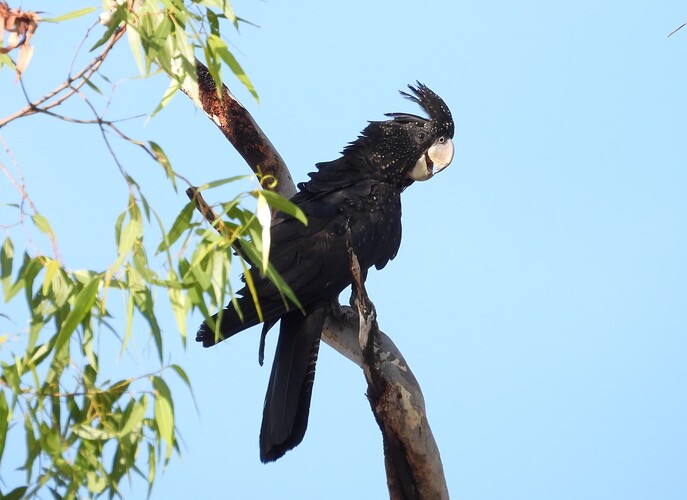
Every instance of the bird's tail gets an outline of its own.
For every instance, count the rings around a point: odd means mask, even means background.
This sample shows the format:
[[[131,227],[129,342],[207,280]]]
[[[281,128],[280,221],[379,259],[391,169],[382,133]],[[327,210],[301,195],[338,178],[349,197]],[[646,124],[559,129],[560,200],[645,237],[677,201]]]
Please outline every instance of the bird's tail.
[[[219,313],[212,316],[212,322],[204,321],[196,334],[196,342],[202,342],[204,347],[209,347],[234,335],[239,332],[263,322],[274,324],[279,317],[287,312],[286,304],[282,300],[274,301],[260,300],[262,319],[261,319],[251,295],[235,298],[241,313],[240,315],[232,301],[222,310],[221,317]],[[216,329],[212,328],[213,323]]]
[[[328,309],[328,301],[322,301],[309,309],[305,316],[300,310],[289,313],[282,317],[279,338],[265,400],[260,437],[260,459],[265,463],[277,460],[287,451],[298,445],[303,439],[307,426],[311,396],[322,328]]]

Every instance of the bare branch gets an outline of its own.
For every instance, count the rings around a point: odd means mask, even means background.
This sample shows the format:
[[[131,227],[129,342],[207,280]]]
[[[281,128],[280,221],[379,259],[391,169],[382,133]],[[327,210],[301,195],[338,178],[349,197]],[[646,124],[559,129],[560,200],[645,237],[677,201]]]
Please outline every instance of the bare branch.
[[[245,160],[254,172],[272,176],[278,181],[274,189],[288,199],[295,194],[296,189],[289,171],[284,161],[250,114],[224,85],[222,89],[222,99],[219,98],[214,81],[208,70],[201,62],[197,60],[196,65],[200,102],[196,103],[216,125],[233,146]],[[185,93],[193,99],[192,94],[188,88],[181,88]]]
[[[687,26],[687,23],[684,23],[670,33],[668,36],[669,37],[671,36],[684,27]]]
[[[68,77],[66,81],[47,94],[40,98],[29,103],[28,105],[14,113],[0,120],[0,129],[17,118],[34,114],[42,111],[46,111],[61,104],[79,91],[100,67],[110,51],[123,35],[125,31],[123,28],[119,28],[110,39],[105,46],[102,52],[81,70],[77,75]],[[67,93],[61,96],[57,99],[41,107],[41,105],[53,98],[69,88]],[[71,85],[75,82],[79,82],[74,85]]]
[[[24,218],[25,213],[24,208],[25,203],[28,205],[34,216],[40,214],[27,192],[23,175],[16,160],[4,138],[0,134],[0,142],[7,155],[14,164],[17,171],[17,179],[15,179],[4,164],[0,161],[0,171],[6,176],[9,181],[21,196],[21,203],[19,208],[20,212],[20,219],[19,223],[23,225],[25,221]],[[56,238],[54,234],[48,234],[53,253],[56,260],[62,262],[62,258],[59,246]],[[33,242],[31,237],[27,234],[27,240],[33,248],[35,253],[39,253]]]
[[[439,451],[431,431],[426,415],[424,399],[419,385],[402,355],[390,339],[379,330],[374,306],[367,295],[357,257],[349,244],[349,249],[359,321],[359,340],[364,363],[363,368],[368,385],[367,395],[374,415],[383,436],[385,462],[390,498],[394,500],[421,499],[443,500],[449,498]]]
[[[196,187],[189,187],[186,191],[188,198],[195,203],[197,209],[203,216],[210,225],[214,227],[219,234],[228,238],[232,238],[229,231],[226,227],[223,221],[219,218],[210,205],[206,202],[201,193]]]

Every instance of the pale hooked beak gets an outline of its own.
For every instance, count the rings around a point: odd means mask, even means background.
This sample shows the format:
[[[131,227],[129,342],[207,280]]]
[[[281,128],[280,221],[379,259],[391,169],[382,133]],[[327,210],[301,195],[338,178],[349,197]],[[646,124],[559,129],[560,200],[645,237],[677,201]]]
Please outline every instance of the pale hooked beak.
[[[454,145],[451,139],[445,138],[443,142],[439,141],[435,142],[420,158],[412,169],[408,172],[407,177],[415,181],[423,181],[427,180],[437,173],[446,168],[452,161],[454,154]]]

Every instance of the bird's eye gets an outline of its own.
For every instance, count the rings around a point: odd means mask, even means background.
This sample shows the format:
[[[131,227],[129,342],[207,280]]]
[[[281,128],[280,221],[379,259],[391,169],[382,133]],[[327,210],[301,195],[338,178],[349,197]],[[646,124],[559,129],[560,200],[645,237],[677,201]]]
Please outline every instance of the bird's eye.
[[[439,138],[438,142],[441,144],[443,144],[445,141],[445,136],[444,138],[443,136]]]
[[[420,141],[421,141],[425,139],[425,133],[423,132],[419,132],[417,136]]]

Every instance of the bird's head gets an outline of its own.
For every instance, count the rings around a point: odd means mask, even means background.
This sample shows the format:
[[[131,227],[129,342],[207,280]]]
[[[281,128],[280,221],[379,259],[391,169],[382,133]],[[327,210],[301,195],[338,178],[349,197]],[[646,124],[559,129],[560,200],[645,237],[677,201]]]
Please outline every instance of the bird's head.
[[[369,164],[381,178],[391,182],[400,183],[404,187],[415,181],[425,181],[445,168],[451,163],[454,155],[454,146],[452,140],[454,133],[454,123],[450,111],[443,100],[426,86],[418,82],[416,86],[409,85],[410,93],[401,91],[403,96],[420,105],[429,118],[406,113],[388,113],[390,120],[370,122],[358,140],[351,144],[344,153],[357,153],[359,158]]]

